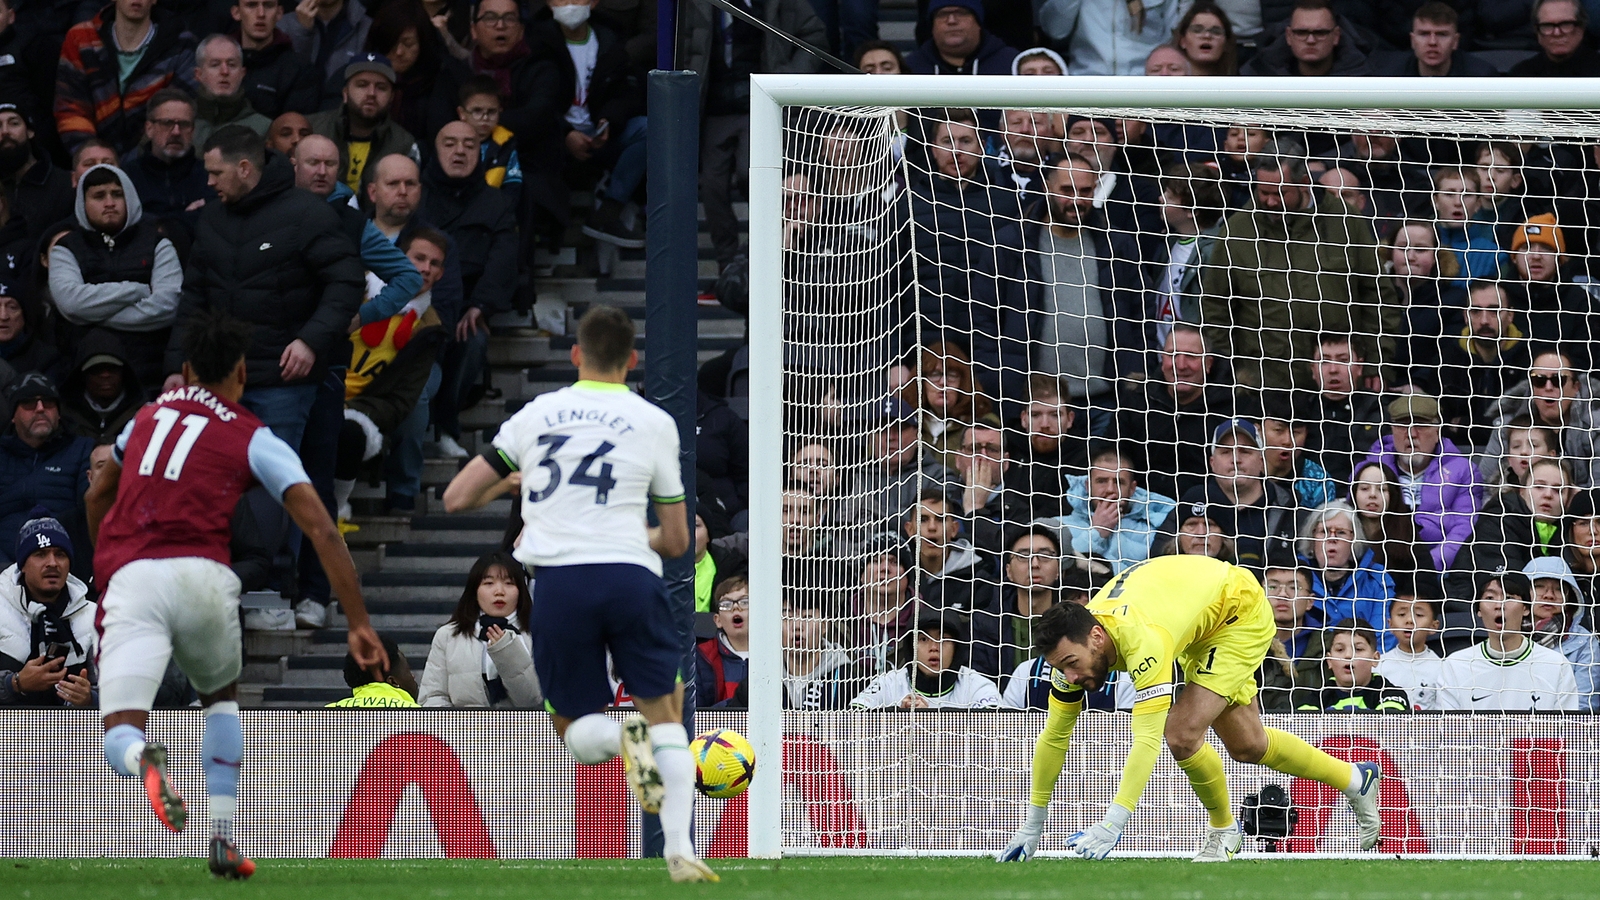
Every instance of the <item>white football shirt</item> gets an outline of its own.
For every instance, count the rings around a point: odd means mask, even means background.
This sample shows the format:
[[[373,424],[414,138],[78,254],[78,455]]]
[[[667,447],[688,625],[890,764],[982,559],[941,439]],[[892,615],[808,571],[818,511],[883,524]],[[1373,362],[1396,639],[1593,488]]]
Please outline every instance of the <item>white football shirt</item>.
[[[529,567],[616,563],[640,565],[660,576],[661,558],[649,547],[646,514],[650,502],[675,503],[686,498],[680,470],[678,429],[670,415],[620,384],[581,381],[572,386],[537,397],[503,423],[493,442],[504,462],[522,473],[522,515],[525,527],[515,557]]]
[[[1447,711],[1558,710],[1576,711],[1579,705],[1576,681],[1570,665],[1564,656],[1525,637],[1521,648],[1508,658],[1498,659],[1489,656],[1485,642],[1453,652],[1443,660],[1437,694],[1439,709]]]

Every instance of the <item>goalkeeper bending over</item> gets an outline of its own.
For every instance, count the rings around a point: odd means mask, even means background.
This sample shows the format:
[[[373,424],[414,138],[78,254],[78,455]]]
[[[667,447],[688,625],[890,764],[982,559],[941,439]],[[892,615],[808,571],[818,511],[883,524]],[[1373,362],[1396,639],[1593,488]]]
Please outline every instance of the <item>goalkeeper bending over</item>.
[[[1102,822],[1067,839],[1070,850],[1087,859],[1103,859],[1118,842],[1154,767],[1163,738],[1209,814],[1209,827],[1195,862],[1228,861],[1241,848],[1242,836],[1230,804],[1222,760],[1204,736],[1211,727],[1234,758],[1341,789],[1357,814],[1363,850],[1376,847],[1380,833],[1377,786],[1382,774],[1377,764],[1342,762],[1284,730],[1265,728],[1258,713],[1255,675],[1277,631],[1271,608],[1259,581],[1245,569],[1203,556],[1165,556],[1144,561],[1123,571],[1086,606],[1059,604],[1047,611],[1035,629],[1036,648],[1054,669],[1047,723],[1036,744],[1032,765],[1032,797],[1025,821],[997,860],[1029,860],[1038,846],[1053,789],[1061,772],[1074,724],[1084,706],[1084,692],[1101,688],[1112,670],[1129,672],[1136,690],[1132,719],[1133,741],[1115,797]],[[1182,664],[1186,685],[1174,704],[1173,662]]]

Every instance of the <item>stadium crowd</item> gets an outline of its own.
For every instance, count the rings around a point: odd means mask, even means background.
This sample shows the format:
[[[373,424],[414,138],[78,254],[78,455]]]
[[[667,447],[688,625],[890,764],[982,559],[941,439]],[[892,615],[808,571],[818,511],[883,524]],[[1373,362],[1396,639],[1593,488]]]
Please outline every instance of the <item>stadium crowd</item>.
[[[1267,710],[1600,708],[1600,649],[1587,627],[1600,569],[1600,399],[1590,375],[1596,296],[1591,223],[1600,223],[1600,144],[1396,138],[1383,133],[956,110],[906,110],[892,148],[904,165],[888,190],[867,189],[860,119],[814,115],[785,178],[785,265],[819,269],[881,253],[868,278],[792,278],[784,319],[793,345],[784,512],[786,698],[793,707],[1042,707],[1052,673],[1031,651],[1030,621],[1056,602],[1083,602],[1118,573],[1158,553],[1202,553],[1248,565],[1266,584],[1281,630],[1262,679]],[[256,326],[245,403],[298,451],[331,510],[343,511],[358,476],[381,472],[392,512],[415,507],[425,442],[462,457],[460,411],[484,392],[489,319],[533,303],[533,251],[560,244],[573,221],[572,185],[593,187],[593,208],[576,211],[590,239],[636,249],[645,164],[644,72],[655,61],[653,4],[618,0],[352,0],[64,3],[0,0],[0,376],[13,426],[0,443],[0,535],[12,569],[0,575],[0,703],[92,704],[92,551],[82,512],[88,473],[139,405],[173,382],[185,320],[220,308]],[[924,0],[911,53],[879,39],[876,0],[768,0],[744,5],[769,24],[876,74],[1572,76],[1600,74],[1587,7],[1577,0],[1447,3]],[[741,704],[748,659],[746,347],[701,369],[695,598],[707,621],[697,679],[702,705]],[[748,149],[749,75],[824,70],[818,57],[698,1],[680,6],[679,65],[703,72],[701,197],[720,273],[715,300],[747,310],[746,264],[733,205]],[[431,706],[538,705],[526,640],[526,574],[504,557],[484,557],[406,696]],[[327,581],[275,505],[251,496],[234,515],[235,566],[246,588],[281,590],[306,628],[326,623]],[[1090,700],[1099,709],[1127,708],[1132,691],[1119,680]]]

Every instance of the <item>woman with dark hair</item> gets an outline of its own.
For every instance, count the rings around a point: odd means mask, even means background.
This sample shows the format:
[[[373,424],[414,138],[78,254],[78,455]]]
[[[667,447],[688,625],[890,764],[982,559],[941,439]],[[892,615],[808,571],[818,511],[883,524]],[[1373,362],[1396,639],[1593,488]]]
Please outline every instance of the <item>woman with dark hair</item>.
[[[1189,61],[1192,76],[1233,76],[1238,74],[1238,46],[1232,23],[1224,11],[1209,0],[1199,0],[1179,21],[1173,32],[1172,43]]]
[[[524,568],[508,553],[496,550],[480,557],[469,572],[463,593],[450,621],[436,631],[424,670],[418,701],[422,706],[464,708],[538,708],[543,698],[533,664],[529,631],[531,596]]]
[[[1348,502],[1355,508],[1375,561],[1399,581],[1414,580],[1420,572],[1432,572],[1432,565],[1424,547],[1420,557],[1416,524],[1405,503],[1403,489],[1397,473],[1386,465],[1375,460],[1358,465],[1352,476]]]
[[[922,351],[918,376],[902,389],[901,399],[909,406],[918,411],[923,439],[940,455],[940,461],[953,468],[955,452],[960,448],[966,429],[981,422],[998,428],[1001,424],[989,399],[975,380],[970,358],[962,348],[953,343],[939,343]]]
[[[375,17],[367,36],[366,51],[386,55],[396,74],[389,114],[400,125],[420,140],[427,134],[426,125],[434,86],[444,56],[440,37],[419,0],[399,0],[386,4],[380,16]]]

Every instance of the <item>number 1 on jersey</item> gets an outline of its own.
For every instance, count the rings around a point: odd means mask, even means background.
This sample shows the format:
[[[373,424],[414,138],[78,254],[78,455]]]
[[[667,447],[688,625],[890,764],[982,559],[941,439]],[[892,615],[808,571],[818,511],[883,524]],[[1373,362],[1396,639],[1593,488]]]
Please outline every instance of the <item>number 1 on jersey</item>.
[[[174,446],[163,473],[164,478],[171,481],[177,481],[188,457],[203,430],[211,420],[195,413],[182,417],[183,432]],[[156,424],[137,470],[140,476],[153,475],[158,458],[180,415],[177,410],[164,406],[153,413]]]

